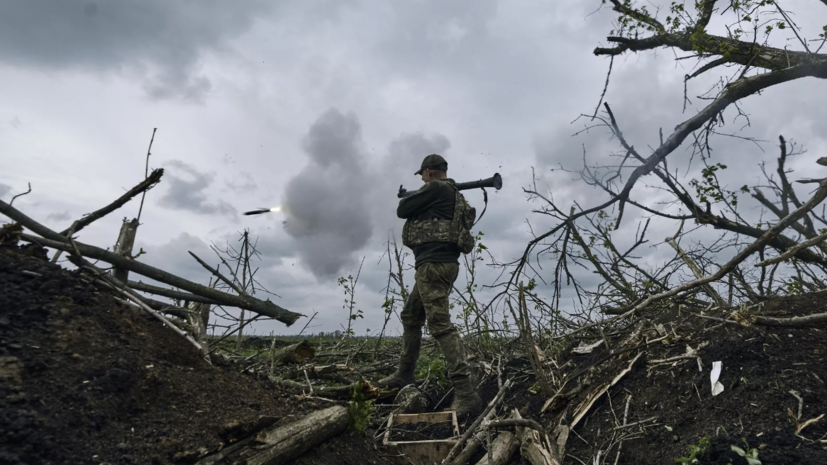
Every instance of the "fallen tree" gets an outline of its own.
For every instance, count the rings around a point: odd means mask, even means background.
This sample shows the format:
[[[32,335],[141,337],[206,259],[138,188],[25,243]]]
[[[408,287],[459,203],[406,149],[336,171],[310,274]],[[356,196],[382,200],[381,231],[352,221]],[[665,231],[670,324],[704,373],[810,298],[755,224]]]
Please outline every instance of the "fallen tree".
[[[43,246],[106,262],[116,267],[130,271],[166,284],[180,288],[211,300],[209,303],[218,303],[248,310],[280,321],[290,326],[303,315],[283,308],[275,304],[268,299],[263,301],[246,294],[242,295],[234,295],[209,288],[140,262],[91,245],[84,244],[63,236],[32,219],[7,203],[0,201],[0,212],[41,237],[25,234],[20,235],[22,240]]]
[[[343,406],[335,406],[314,412],[295,422],[282,426],[266,429],[255,436],[239,442],[224,449],[218,453],[198,461],[196,465],[215,465],[237,463],[244,463],[248,465],[278,465],[286,463],[312,447],[345,430],[348,425],[348,408]]]

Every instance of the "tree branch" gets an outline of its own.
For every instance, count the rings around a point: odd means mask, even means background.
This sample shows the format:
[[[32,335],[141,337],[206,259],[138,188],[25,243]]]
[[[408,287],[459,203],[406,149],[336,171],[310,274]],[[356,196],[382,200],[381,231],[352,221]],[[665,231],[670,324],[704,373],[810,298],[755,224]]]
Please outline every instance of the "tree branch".
[[[8,204],[0,200],[0,212],[15,221],[46,239],[23,234],[21,239],[68,252],[75,252],[73,245],[77,245],[77,251],[81,255],[105,261],[120,268],[126,269],[158,281],[213,299],[226,305],[238,307],[271,317],[290,326],[303,315],[283,308],[267,300],[263,301],[249,297],[241,297],[218,291],[171,274],[159,269],[99,248],[74,241],[42,225]]]
[[[110,204],[96,211],[85,216],[79,220],[75,221],[70,227],[59,233],[64,237],[78,232],[90,224],[124,205],[135,196],[149,189],[159,182],[163,174],[164,169],[156,169],[145,179],[140,183],[128,191],[119,198]]]
[[[650,50],[660,47],[672,47],[688,52],[700,52],[710,55],[717,55],[728,58],[727,62],[731,63],[777,71],[806,64],[822,64],[827,63],[827,55],[787,50],[766,46],[744,41],[700,33],[694,35],[689,32],[679,32],[675,33],[664,33],[641,39],[636,39],[621,37],[607,37],[607,41],[620,44],[612,48],[594,48],[594,55],[605,55],[614,56],[622,54],[628,51],[636,52]]]

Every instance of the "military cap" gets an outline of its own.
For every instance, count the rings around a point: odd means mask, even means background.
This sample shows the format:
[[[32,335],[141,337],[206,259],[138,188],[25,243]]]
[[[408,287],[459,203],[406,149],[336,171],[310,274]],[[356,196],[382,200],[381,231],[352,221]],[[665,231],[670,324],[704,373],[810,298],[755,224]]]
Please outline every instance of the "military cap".
[[[419,175],[426,169],[432,169],[446,171],[448,167],[447,161],[441,156],[437,154],[433,154],[426,156],[422,162],[420,169],[414,175]]]

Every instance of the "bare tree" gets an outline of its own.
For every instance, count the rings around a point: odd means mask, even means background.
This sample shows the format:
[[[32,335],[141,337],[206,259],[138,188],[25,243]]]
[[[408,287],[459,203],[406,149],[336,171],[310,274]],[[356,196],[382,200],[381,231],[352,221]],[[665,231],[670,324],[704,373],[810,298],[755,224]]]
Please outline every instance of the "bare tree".
[[[606,127],[619,144],[618,163],[611,166],[589,164],[584,153],[584,167],[576,171],[582,183],[598,189],[605,197],[591,206],[564,206],[537,188],[537,178],[524,190],[529,200],[541,204],[535,211],[556,221],[547,231],[535,235],[515,261],[498,264],[511,272],[493,287],[500,288],[492,303],[505,299],[511,302],[523,279],[535,279],[553,286],[551,308],[559,311],[563,286],[572,289],[582,309],[602,308],[610,313],[624,313],[667,293],[680,301],[699,304],[711,300],[719,304],[725,303],[712,283],[671,294],[689,263],[694,265],[692,280],[721,271],[716,259],[725,250],[730,256],[750,249],[752,244],[761,243],[755,261],[765,261],[767,254],[784,254],[782,260],[756,268],[754,262],[737,262],[729,271],[736,300],[757,300],[785,290],[813,289],[823,287],[823,273],[827,268],[827,253],[818,225],[827,226],[824,214],[815,209],[804,211],[788,232],[774,231],[773,226],[804,206],[785,166],[793,146],[780,137],[780,154],[774,175],[761,166],[767,184],[730,188],[718,181],[726,165],[711,162],[711,145],[726,121],[736,117],[748,118],[738,104],[766,89],[806,77],[827,78],[827,54],[819,53],[827,38],[823,32],[817,40],[807,41],[780,2],[749,0],[734,3],[709,0],[673,4],[650,11],[652,3],[610,0],[617,21],[607,40],[615,46],[595,48],[594,55],[610,57],[608,87],[614,57],[666,47],[675,52],[676,60],[696,59],[698,69],[684,77],[687,84],[702,74],[724,69],[717,84],[700,98],[709,103],[678,125],[647,154],[637,148],[643,144],[628,140],[608,103],[604,103],[606,88],[593,115],[580,115],[591,122],[587,128]],[[634,255],[646,241],[651,220],[663,225],[673,221],[678,232],[671,239],[677,247],[675,257],[656,266]],[[692,149],[692,158],[703,164],[698,178],[682,176],[668,164],[668,156],[687,141]],[[642,218],[632,245],[622,249],[615,234],[629,216]],[[738,208],[739,197],[748,196],[758,202],[773,219],[745,217]],[[713,242],[677,245],[678,240],[699,229],[711,227],[721,233]],[[603,280],[596,288],[585,288],[578,278],[584,270],[598,274]],[[778,34],[788,34],[794,45],[782,48],[771,45]],[[671,200],[657,204],[647,200],[653,191],[670,196]],[[550,277],[542,268],[542,260],[551,258],[555,264]],[[708,32],[714,18],[716,30],[726,30],[725,36]],[[688,219],[698,226],[685,231],[683,225]],[[590,311],[575,316],[591,321]]]

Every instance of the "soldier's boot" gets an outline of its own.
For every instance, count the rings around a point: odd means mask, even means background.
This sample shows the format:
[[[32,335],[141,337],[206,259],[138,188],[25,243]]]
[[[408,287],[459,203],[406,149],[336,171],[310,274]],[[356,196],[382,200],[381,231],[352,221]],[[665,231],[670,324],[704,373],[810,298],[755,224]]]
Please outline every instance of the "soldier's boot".
[[[416,363],[419,357],[422,337],[421,328],[414,329],[405,328],[403,333],[402,344],[402,350],[397,371],[393,374],[377,381],[379,386],[387,386],[392,388],[396,387],[401,388],[410,384],[415,384],[415,371]]]
[[[456,411],[458,420],[463,419],[468,416],[480,413],[484,404],[476,391],[476,387],[468,366],[465,348],[458,333],[453,331],[436,337],[448,365],[449,375],[454,388],[454,398],[450,408]]]

